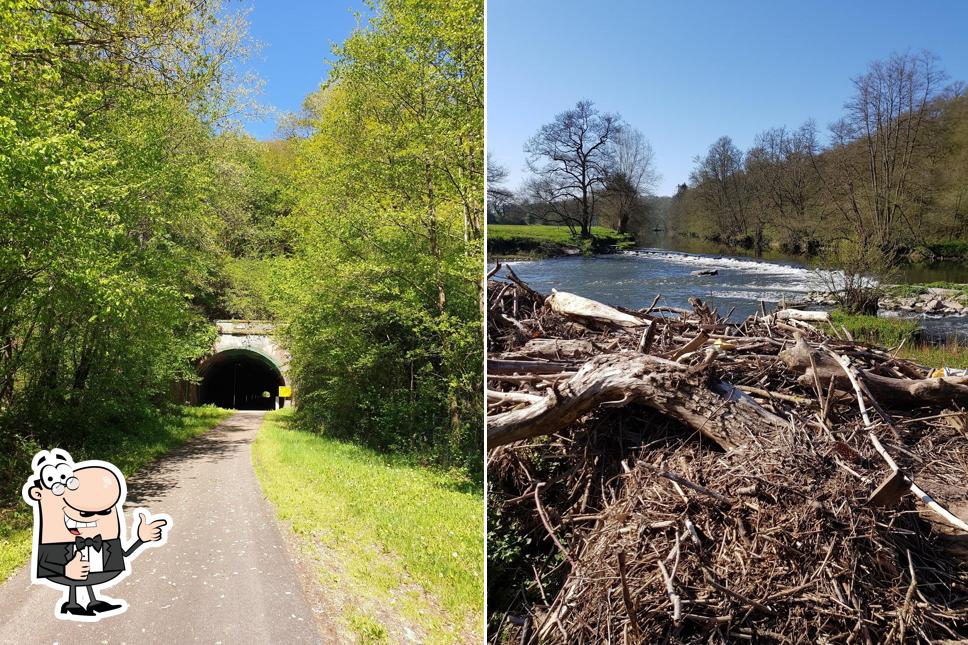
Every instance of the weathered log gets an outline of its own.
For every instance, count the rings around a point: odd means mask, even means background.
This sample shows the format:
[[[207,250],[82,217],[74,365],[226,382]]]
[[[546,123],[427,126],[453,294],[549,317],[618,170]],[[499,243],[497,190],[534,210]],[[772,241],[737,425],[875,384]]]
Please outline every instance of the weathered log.
[[[547,359],[580,358],[589,357],[595,354],[595,348],[592,342],[584,340],[551,339],[537,338],[529,341],[517,352],[523,355]]]
[[[763,409],[736,388],[718,381],[710,381],[707,375],[680,364],[653,356],[626,352],[598,356],[584,364],[574,376],[540,401],[523,408],[490,416],[488,420],[488,448],[528,438],[557,432],[601,405],[622,406],[634,403],[646,405],[687,425],[725,449],[735,448],[748,442],[752,438],[778,429],[784,422]]]
[[[522,403],[533,403],[541,400],[542,396],[519,392],[502,392],[488,389],[486,392],[487,400],[492,401]]]
[[[700,348],[709,340],[709,336],[704,332],[700,332],[699,334],[673,353],[671,359],[676,360],[688,353],[694,352]]]
[[[545,302],[553,311],[566,317],[586,321],[616,325],[622,327],[636,327],[646,325],[647,321],[641,318],[622,312],[617,309],[593,300],[569,293],[554,290]]]
[[[947,377],[916,379],[903,379],[884,376],[868,371],[859,371],[862,381],[882,406],[896,408],[913,407],[930,404],[968,406],[968,377]],[[795,345],[780,352],[777,357],[788,367],[805,372],[798,380],[803,386],[814,383],[814,371],[810,358],[812,354],[818,381],[826,387],[832,380],[839,389],[848,391],[853,387],[841,365],[827,353],[813,350],[801,336]]]
[[[508,360],[488,358],[487,363],[487,373],[504,375],[515,374],[556,374],[573,370],[576,366],[575,362],[559,361],[549,361],[537,360],[533,361],[517,360]]]
[[[651,321],[649,321],[645,329],[644,329],[637,348],[640,353],[648,353],[655,336],[656,325]]]
[[[823,311],[811,311],[786,308],[760,318],[762,322],[769,322],[773,320],[792,320],[810,322],[829,322],[831,319],[829,312]]]

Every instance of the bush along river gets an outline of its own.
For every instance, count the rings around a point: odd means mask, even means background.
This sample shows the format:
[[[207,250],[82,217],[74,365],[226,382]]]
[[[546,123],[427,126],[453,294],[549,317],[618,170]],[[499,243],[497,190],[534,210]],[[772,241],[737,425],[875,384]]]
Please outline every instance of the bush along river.
[[[581,257],[561,257],[509,263],[520,277],[540,292],[565,291],[611,304],[632,308],[648,307],[657,294],[662,294],[662,305],[689,308],[688,299],[697,296],[724,314],[732,310],[731,319],[737,322],[759,311],[761,302],[768,311],[781,302],[787,305],[810,303],[810,308],[831,308],[833,302],[824,295],[827,286],[823,272],[790,259],[761,260],[747,257],[702,253],[694,253],[653,248],[641,248],[616,254]],[[968,290],[900,285],[889,289],[880,315],[919,318],[927,340],[939,341],[957,337],[968,340]],[[968,282],[968,267],[960,265],[945,267],[927,267],[914,265],[902,271],[901,280]]]

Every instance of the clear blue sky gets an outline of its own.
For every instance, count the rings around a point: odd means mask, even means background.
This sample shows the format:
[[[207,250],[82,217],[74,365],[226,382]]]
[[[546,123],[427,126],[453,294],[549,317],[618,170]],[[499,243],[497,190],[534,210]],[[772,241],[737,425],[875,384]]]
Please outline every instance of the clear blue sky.
[[[263,92],[259,99],[261,103],[280,112],[295,112],[299,110],[305,97],[317,88],[330,71],[326,61],[331,59],[332,45],[341,43],[349,36],[356,24],[353,12],[363,12],[365,8],[360,0],[246,0],[240,5],[249,9],[248,19],[252,38],[261,44],[261,50],[255,53],[244,67],[256,73],[264,83]],[[277,114],[265,119],[244,121],[243,126],[248,133],[259,139],[273,139]]]
[[[749,148],[756,133],[772,126],[797,126],[811,116],[822,130],[839,117],[852,91],[850,79],[863,72],[870,61],[888,56],[893,51],[931,49],[952,80],[968,81],[968,2],[857,1],[706,1],[670,0],[581,2],[576,0],[489,0],[487,7],[487,129],[488,152],[510,171],[509,188],[517,188],[525,173],[522,145],[539,127],[583,97],[594,101],[601,110],[619,113],[651,141],[662,178],[656,194],[673,194],[676,184],[687,180],[694,159],[721,135],[729,135],[741,149]]]

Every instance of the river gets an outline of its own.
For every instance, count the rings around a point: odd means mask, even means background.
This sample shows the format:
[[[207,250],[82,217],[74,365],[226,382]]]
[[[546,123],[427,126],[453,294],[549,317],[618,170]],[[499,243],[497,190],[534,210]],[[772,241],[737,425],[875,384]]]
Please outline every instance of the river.
[[[633,308],[647,307],[657,294],[662,296],[661,304],[687,308],[689,297],[699,297],[724,314],[733,309],[732,320],[739,321],[757,311],[762,301],[769,310],[781,301],[797,302],[809,291],[824,289],[824,272],[790,258],[774,257],[765,260],[739,256],[689,252],[656,248],[642,248],[618,254],[584,257],[562,257],[531,261],[515,261],[509,263],[517,274],[539,292],[549,292],[553,289],[571,292],[607,303]],[[922,317],[922,324],[929,337],[941,339],[952,334],[968,336],[968,318],[961,316],[949,317]],[[968,282],[968,269],[962,265],[921,269],[902,276],[902,281],[946,280]],[[697,276],[693,272],[716,269],[717,275]]]

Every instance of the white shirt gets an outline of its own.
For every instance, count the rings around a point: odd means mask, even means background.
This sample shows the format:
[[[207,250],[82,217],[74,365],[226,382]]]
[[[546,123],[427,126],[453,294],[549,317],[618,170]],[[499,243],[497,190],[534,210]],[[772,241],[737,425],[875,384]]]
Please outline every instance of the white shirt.
[[[97,551],[92,547],[83,548],[81,557],[82,561],[86,561],[90,564],[88,573],[103,572],[103,550],[105,547],[103,541],[101,551]]]

